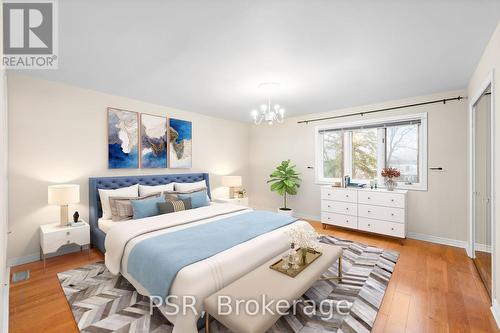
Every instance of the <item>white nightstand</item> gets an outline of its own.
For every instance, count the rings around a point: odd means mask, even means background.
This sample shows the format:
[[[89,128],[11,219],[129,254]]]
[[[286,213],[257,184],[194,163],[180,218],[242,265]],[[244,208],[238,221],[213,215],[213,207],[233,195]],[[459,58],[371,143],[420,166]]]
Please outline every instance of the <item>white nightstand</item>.
[[[225,198],[215,199],[215,202],[222,203],[229,203],[246,206],[248,207],[249,206],[249,202],[248,197],[243,197],[245,198],[235,198],[231,199],[229,198]]]
[[[88,255],[90,259],[90,226],[86,222],[84,225],[75,227],[69,226],[60,227],[60,223],[53,223],[53,224],[40,225],[40,239],[41,259],[43,260],[44,268],[45,270],[45,259],[47,254],[55,252],[64,245],[73,244],[79,245],[81,251],[84,245],[88,247]]]

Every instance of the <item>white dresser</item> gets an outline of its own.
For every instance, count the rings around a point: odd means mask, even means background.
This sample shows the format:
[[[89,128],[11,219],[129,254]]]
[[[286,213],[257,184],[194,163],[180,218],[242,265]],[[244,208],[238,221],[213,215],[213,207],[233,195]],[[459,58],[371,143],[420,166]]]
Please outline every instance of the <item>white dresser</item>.
[[[333,225],[397,237],[402,238],[406,238],[407,190],[399,190],[389,191],[381,189],[374,190],[368,189],[346,188],[338,188],[330,186],[323,186],[321,189],[321,221],[324,226],[329,225]]]

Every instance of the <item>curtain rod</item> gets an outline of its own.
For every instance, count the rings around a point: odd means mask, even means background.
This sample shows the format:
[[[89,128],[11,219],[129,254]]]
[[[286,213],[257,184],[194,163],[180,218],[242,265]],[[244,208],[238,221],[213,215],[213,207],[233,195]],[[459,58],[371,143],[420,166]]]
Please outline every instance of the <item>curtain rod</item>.
[[[436,100],[432,100],[430,101],[411,104],[402,105],[393,107],[379,109],[367,111],[341,115],[325,117],[299,121],[296,123],[300,124],[304,123],[307,124],[312,122],[316,122],[321,121],[346,117],[359,115],[362,116],[368,114],[387,111],[405,108],[407,108],[431,104],[440,103],[446,104],[446,102],[451,101],[460,101],[467,97],[461,96],[451,98],[447,98]]]

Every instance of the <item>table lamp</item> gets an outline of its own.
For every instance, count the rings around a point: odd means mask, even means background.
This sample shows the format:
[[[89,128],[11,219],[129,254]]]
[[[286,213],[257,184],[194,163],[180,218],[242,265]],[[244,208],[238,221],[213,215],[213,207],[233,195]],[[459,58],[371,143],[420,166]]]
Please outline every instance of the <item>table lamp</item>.
[[[56,205],[60,206],[60,226],[67,226],[69,221],[68,216],[68,205],[71,204],[79,203],[80,199],[80,190],[79,185],[75,184],[63,184],[59,185],[53,185],[48,187],[48,205]]]
[[[241,187],[242,185],[242,177],[240,176],[223,176],[222,179],[222,185],[228,187],[229,187],[229,198],[234,198],[235,187],[236,188]]]

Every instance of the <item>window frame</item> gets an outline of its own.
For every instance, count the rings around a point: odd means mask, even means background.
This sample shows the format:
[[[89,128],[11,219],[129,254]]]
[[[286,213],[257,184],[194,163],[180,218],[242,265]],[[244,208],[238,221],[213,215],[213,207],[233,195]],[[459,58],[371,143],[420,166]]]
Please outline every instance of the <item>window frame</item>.
[[[342,180],[339,178],[327,178],[323,177],[323,145],[322,136],[320,132],[326,130],[334,130],[348,127],[381,125],[378,129],[378,146],[384,149],[377,149],[377,158],[378,184],[380,188],[385,188],[384,182],[379,171],[386,165],[386,142],[385,135],[381,135],[380,131],[384,131],[383,126],[385,124],[395,123],[405,121],[420,120],[420,125],[418,135],[418,163],[417,167],[419,171],[419,183],[409,184],[402,182],[398,182],[397,189],[405,189],[412,190],[427,191],[428,187],[428,177],[427,173],[428,169],[428,131],[427,112],[422,113],[402,115],[383,118],[375,118],[352,122],[336,123],[325,125],[320,125],[315,127],[315,183],[320,185],[333,184]],[[352,154],[351,135],[344,136],[344,174],[352,175]],[[360,182],[360,180],[352,180],[355,182]]]

